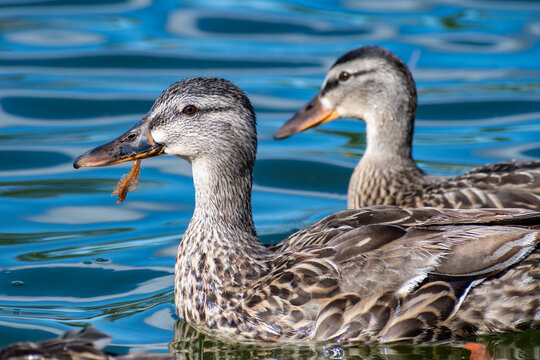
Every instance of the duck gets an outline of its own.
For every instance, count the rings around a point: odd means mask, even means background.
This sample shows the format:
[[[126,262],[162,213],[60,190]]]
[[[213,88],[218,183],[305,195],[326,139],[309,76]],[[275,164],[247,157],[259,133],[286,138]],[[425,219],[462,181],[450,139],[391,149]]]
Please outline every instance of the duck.
[[[540,327],[540,251],[540,213],[522,209],[447,209],[427,208],[411,209],[388,206],[379,206],[345,210],[332,214],[272,245],[264,245],[257,236],[251,205],[252,179],[257,147],[256,116],[248,96],[230,81],[220,78],[197,77],[180,80],[164,90],[141,121],[119,137],[80,156],[74,162],[74,168],[104,166],[163,155],[175,155],[191,164],[195,196],[194,213],[181,239],[175,261],[174,298],[178,317],[202,331],[236,341],[282,343],[417,343],[470,335],[519,331]]]
[[[348,117],[362,119],[366,124],[366,149],[350,178],[347,197],[347,207],[351,209],[375,205],[392,205],[406,207],[474,208],[525,208],[540,211],[540,161],[508,161],[481,166],[455,177],[440,177],[428,175],[417,166],[412,156],[412,145],[417,103],[417,92],[414,79],[407,65],[396,55],[387,49],[376,46],[363,46],[350,51],[338,58],[327,73],[320,90],[315,96],[274,133],[274,139],[285,139],[297,133],[339,118]]]
[[[34,342],[20,342],[14,343],[0,350],[0,360],[34,359],[37,360],[143,360],[171,360],[174,358],[166,354],[158,354],[136,353],[116,356],[110,353],[105,352],[104,349],[111,341],[111,337],[92,326],[80,329],[72,329],[67,331],[57,338]]]

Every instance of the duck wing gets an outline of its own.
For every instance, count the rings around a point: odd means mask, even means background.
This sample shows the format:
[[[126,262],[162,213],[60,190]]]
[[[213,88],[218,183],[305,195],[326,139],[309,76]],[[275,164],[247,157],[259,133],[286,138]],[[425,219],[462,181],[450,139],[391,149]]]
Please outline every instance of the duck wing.
[[[414,342],[447,338],[459,330],[458,325],[450,328],[449,324],[472,289],[489,281],[529,256],[534,251],[539,241],[540,215],[520,210],[473,210],[461,211],[442,209],[402,209],[390,207],[375,207],[354,211],[346,211],[334,214],[306,229],[289,237],[281,246],[281,253],[275,260],[274,270],[259,282],[252,293],[247,296],[247,305],[259,319],[275,319],[278,312],[282,321],[273,324],[277,334],[287,333],[291,337],[309,337],[316,341],[333,342],[347,341],[358,342],[376,341],[385,343]]]
[[[391,206],[372,206],[359,209],[344,210],[334,213],[306,228],[294,233],[281,242],[269,247],[277,251],[285,251],[289,249],[301,249],[314,244],[324,244],[345,236],[354,237],[355,232],[362,232],[365,225],[392,225],[410,227],[420,227],[442,225],[464,225],[468,224],[485,225],[499,225],[532,226],[540,229],[540,213],[522,209],[469,209],[419,208],[414,209]],[[382,241],[388,233],[378,235],[376,239]]]
[[[461,175],[442,180],[442,182],[429,182],[425,184],[417,200],[422,203],[417,205],[441,206],[455,208],[524,208],[536,210],[540,210],[540,161],[523,162],[509,161],[482,166],[471,170]]]

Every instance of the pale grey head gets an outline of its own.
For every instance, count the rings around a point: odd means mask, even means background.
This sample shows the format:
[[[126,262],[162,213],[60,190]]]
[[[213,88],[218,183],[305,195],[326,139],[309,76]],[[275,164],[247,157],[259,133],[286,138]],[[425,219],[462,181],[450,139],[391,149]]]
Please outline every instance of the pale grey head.
[[[377,118],[381,118],[380,111],[392,103],[396,105],[395,111],[399,114],[398,118],[413,121],[417,103],[416,87],[412,76],[407,66],[393,53],[383,48],[374,46],[369,46],[352,50],[338,59],[327,74],[320,92],[323,103],[336,110],[341,117],[358,117],[366,121],[371,121]]]
[[[337,60],[328,72],[319,93],[291,119],[276,132],[275,138],[281,139],[340,117],[352,117],[364,120],[367,125],[368,147],[375,147],[378,155],[394,153],[409,156],[412,139],[417,102],[417,94],[414,80],[407,66],[393,53],[383,48],[375,46],[364,46],[348,52]]]
[[[216,78],[192,78],[182,80],[172,85],[161,94],[143,121],[149,121],[150,132],[156,143],[162,144],[164,153],[179,156],[191,162],[203,159],[215,159],[221,161],[241,161],[246,166],[253,166],[257,146],[255,114],[252,105],[244,92],[227,80]]]
[[[201,160],[219,162],[236,162],[240,168],[251,168],[254,164],[257,145],[255,112],[245,93],[229,81],[219,78],[189,78],[174,83],[159,96],[146,116],[131,129],[118,138],[83,155],[76,160],[75,167],[112,165],[121,162],[164,154],[176,155],[185,159],[192,163]]]

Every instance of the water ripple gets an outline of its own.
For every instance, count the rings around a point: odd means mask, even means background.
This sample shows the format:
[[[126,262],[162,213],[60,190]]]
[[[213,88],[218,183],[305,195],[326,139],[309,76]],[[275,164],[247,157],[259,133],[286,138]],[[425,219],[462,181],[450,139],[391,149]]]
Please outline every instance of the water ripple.
[[[64,330],[91,324],[113,336],[112,351],[168,351],[175,321],[172,286],[176,247],[189,222],[195,204],[190,164],[170,156],[143,161],[140,183],[122,205],[109,195],[130,164],[104,168],[74,170],[71,163],[78,155],[123,133],[143,117],[164,87],[186,76],[217,76],[229,78],[249,93],[258,114],[259,149],[254,176],[253,211],[258,233],[265,244],[278,242],[292,232],[344,207],[349,175],[365,149],[365,124],[361,121],[343,118],[277,143],[271,138],[276,129],[317,92],[326,72],[338,56],[359,45],[376,44],[389,48],[410,64],[419,91],[420,101],[413,156],[428,173],[451,175],[488,162],[509,159],[540,159],[540,41],[540,5],[533,1],[433,0],[315,2],[308,0],[213,1],[93,0],[0,1],[0,193],[0,246],[4,255],[0,272],[0,345],[23,340],[39,340],[59,334]],[[404,347],[265,348],[226,343],[178,321],[170,348],[182,358],[267,356],[272,358],[323,357],[458,359],[468,356],[464,350],[444,346]],[[534,331],[527,334],[496,337],[491,347],[499,357],[510,358],[536,351],[530,345],[540,334]],[[514,347],[506,345],[508,341],[521,343]]]
[[[214,12],[206,10],[180,10],[171,12],[168,19],[167,28],[170,33],[191,38],[213,38],[217,35],[228,40],[239,39],[256,41],[286,43],[328,42],[353,40],[358,41],[379,41],[390,38],[396,34],[396,29],[388,24],[374,24],[357,26],[339,27],[334,24],[320,20],[309,20],[296,16],[274,16],[267,14],[256,15],[252,13],[230,12]]]

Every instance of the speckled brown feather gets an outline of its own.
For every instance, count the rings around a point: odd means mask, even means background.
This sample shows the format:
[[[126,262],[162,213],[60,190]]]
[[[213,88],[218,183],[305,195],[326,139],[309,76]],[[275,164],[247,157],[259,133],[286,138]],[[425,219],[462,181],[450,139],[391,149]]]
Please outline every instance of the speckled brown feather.
[[[264,246],[257,237],[251,210],[252,171],[255,162],[256,144],[255,115],[246,95],[227,80],[196,78],[179,81],[164,91],[139,126],[149,130],[160,152],[180,156],[192,164],[195,193],[195,210],[178,249],[175,267],[175,304],[179,317],[208,332],[235,340],[297,343],[303,341],[326,343],[350,343],[369,342],[392,343],[437,340],[459,335],[499,332],[538,326],[539,282],[530,281],[521,289],[520,282],[535,278],[538,272],[537,244],[540,240],[540,213],[516,209],[464,210],[427,208],[405,209],[384,206],[337,212],[302,230],[273,246]],[[501,293],[497,301],[475,303],[469,299],[493,294],[507,286],[509,290]],[[502,325],[493,323],[498,314],[507,310],[509,304],[515,304]],[[199,110],[194,113],[180,111],[188,105]],[[527,296],[517,299],[511,295],[522,290]],[[475,316],[474,311],[485,313],[484,317]]]
[[[355,211],[351,210],[334,214],[271,248],[272,252],[257,268],[236,270],[240,273],[252,273],[255,278],[230,291],[241,296],[233,296],[220,305],[219,319],[210,321],[188,315],[187,320],[232,335],[268,341],[292,341],[303,339],[325,342],[369,342],[396,343],[446,339],[457,334],[495,333],[517,328],[518,324],[526,322],[532,327],[538,327],[538,305],[533,299],[540,297],[540,289],[537,284],[525,290],[531,295],[526,304],[517,305],[502,327],[479,323],[460,328],[460,306],[471,306],[468,296],[476,296],[476,288],[487,289],[504,273],[508,283],[518,284],[506,271],[530,254],[539,240],[540,215],[517,210],[453,210],[431,209],[408,210],[380,207]],[[506,311],[507,304],[489,303],[490,312]],[[526,272],[538,272],[539,261],[531,260]],[[519,307],[537,309],[536,313],[518,311]],[[453,282],[466,284],[455,287]],[[205,258],[210,265],[214,260]],[[226,291],[217,289],[216,294]],[[228,256],[235,259],[236,253]]]
[[[487,165],[473,169],[466,173],[458,176],[448,178],[427,176],[417,168],[401,169],[397,167],[385,167],[369,164],[369,159],[363,159],[356,167],[350,180],[348,198],[350,208],[359,208],[364,206],[381,205],[393,205],[409,207],[421,207],[426,206],[446,208],[526,208],[534,210],[540,210],[540,162],[536,161],[528,162],[518,162],[512,161]]]
[[[526,258],[535,248],[539,240],[540,214],[519,210],[400,209],[393,207],[376,207],[338,212],[294,234],[279,244],[268,247],[262,245],[256,235],[251,214],[251,173],[256,149],[246,150],[246,145],[254,144],[255,124],[234,100],[229,107],[241,113],[234,121],[217,112],[214,118],[211,112],[193,126],[194,121],[171,120],[171,130],[160,129],[155,141],[174,144],[179,141],[173,134],[179,127],[188,126],[195,140],[201,142],[201,124],[212,129],[214,122],[229,121],[234,130],[231,137],[225,132],[204,145],[208,154],[190,156],[195,184],[196,209],[178,250],[175,275],[175,301],[179,316],[192,324],[234,339],[292,342],[303,340],[326,342],[416,342],[446,338],[464,330],[450,324],[469,294],[474,294],[477,286],[489,287],[491,281]],[[198,106],[204,108],[205,88],[202,82],[197,91],[193,85],[181,97],[197,96]],[[465,271],[459,260],[464,252],[474,252]],[[159,102],[173,103],[165,91],[165,99],[158,99],[153,109],[168,109]],[[227,85],[221,101],[225,103],[231,90]],[[511,320],[522,319],[527,315],[517,311]],[[148,118],[156,117],[163,123],[165,116],[151,113]],[[211,91],[216,93],[223,84],[214,84]],[[501,311],[497,304],[492,304],[494,312]],[[493,327],[490,332],[501,332],[499,328]],[[531,294],[540,294],[537,286]],[[237,147],[245,148],[239,153]]]
[[[426,175],[412,159],[412,144],[417,104],[417,92],[413,76],[405,63],[389,50],[375,46],[365,46],[350,51],[338,59],[328,72],[318,94],[275,133],[275,138],[281,139],[326,122],[323,117],[332,114],[331,119],[341,117],[352,117],[364,120],[366,124],[366,151],[351,176],[348,191],[348,208],[358,208],[376,205],[393,205],[405,207],[421,207],[426,206],[446,208],[524,208],[540,210],[540,161],[523,162],[511,161],[482,166],[456,177],[433,177]],[[342,74],[348,75],[343,79]]]
[[[149,359],[161,360],[159,359],[167,360],[173,358],[165,354],[152,354],[140,353],[117,356],[103,352],[103,348],[110,343],[111,337],[103,333],[92,327],[88,327],[79,331],[73,330],[68,331],[58,338],[46,340],[38,342],[20,342],[12,344],[0,351],[0,359],[19,360],[143,360]]]

